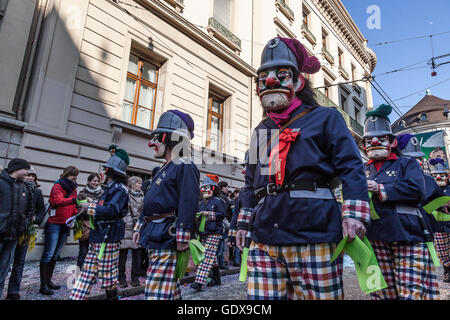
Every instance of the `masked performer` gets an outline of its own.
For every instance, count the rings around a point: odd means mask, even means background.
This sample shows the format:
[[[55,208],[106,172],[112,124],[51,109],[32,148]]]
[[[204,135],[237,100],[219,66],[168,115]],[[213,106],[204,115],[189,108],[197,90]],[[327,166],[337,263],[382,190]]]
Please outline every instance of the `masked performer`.
[[[320,62],[314,57],[310,57],[299,40],[276,37],[267,43],[261,57],[261,66],[258,70],[257,89],[264,111],[267,116],[257,127],[253,135],[249,155],[249,163],[246,167],[245,186],[241,193],[242,207],[238,219],[236,240],[238,247],[242,250],[251,225],[251,241],[248,257],[248,288],[247,295],[249,299],[343,299],[342,281],[343,261],[342,256],[330,264],[330,260],[338,242],[347,234],[352,241],[356,235],[363,237],[365,233],[365,224],[371,222],[367,188],[360,154],[342,116],[336,109],[318,106],[308,81],[303,77],[302,73],[315,74],[320,68]],[[336,176],[343,182],[344,205],[342,215],[331,190],[335,188]]]
[[[371,294],[373,300],[398,299],[435,299],[439,297],[437,280],[434,266],[427,246],[428,238],[426,221],[420,209],[420,205],[425,199],[426,194],[424,177],[420,165],[415,159],[398,156],[398,142],[391,130],[390,121],[388,117],[392,110],[391,106],[382,104],[379,108],[366,114],[364,141],[364,148],[370,160],[366,165],[366,172],[369,191],[373,193],[372,198],[375,210],[381,219],[373,220],[367,231],[367,236],[370,241],[388,287],[384,289]]]
[[[443,264],[444,268],[444,277],[443,281],[449,284],[450,280],[450,221],[439,221],[440,230],[434,234],[436,250],[439,257]],[[445,196],[450,196],[450,187],[448,184],[448,177],[447,172],[444,165],[444,161],[439,158],[431,159],[429,162],[431,166],[431,174],[440,188],[443,192]],[[449,204],[440,208],[439,211],[449,214]]]
[[[195,281],[191,286],[196,292],[201,291],[204,284],[206,284],[209,273],[212,269],[212,279],[208,284],[208,286],[219,285],[221,284],[220,274],[217,256],[217,250],[222,233],[222,221],[225,216],[225,202],[219,198],[221,191],[218,185],[218,177],[214,175],[207,175],[204,179],[200,187],[200,191],[203,199],[200,202],[198,206],[198,212],[206,217],[205,230],[200,233],[201,241],[204,245],[205,249],[205,259],[198,265]]]
[[[175,273],[177,258],[177,252],[187,250],[189,246],[190,234],[194,227],[199,195],[199,171],[190,158],[190,141],[194,136],[194,122],[189,115],[177,110],[171,110],[162,114],[156,128],[152,133],[149,145],[155,152],[154,157],[158,159],[165,159],[166,163],[161,167],[153,178],[145,194],[143,211],[140,219],[135,228],[134,240],[145,248],[149,249],[149,264],[145,286],[145,299],[150,300],[170,300],[181,299],[180,285],[176,278]]]
[[[90,231],[89,238],[89,250],[84,262],[81,273],[72,290],[70,297],[73,300],[84,300],[89,293],[95,276],[100,280],[101,285],[106,291],[106,296],[108,300],[118,300],[118,294],[117,286],[118,278],[118,265],[120,242],[124,236],[124,224],[123,217],[128,213],[128,191],[125,185],[126,181],[126,172],[129,162],[129,157],[125,150],[117,148],[108,161],[103,167],[105,168],[106,183],[107,187],[99,200],[92,203],[83,203],[82,208],[86,210],[88,215],[94,217],[94,228]]]

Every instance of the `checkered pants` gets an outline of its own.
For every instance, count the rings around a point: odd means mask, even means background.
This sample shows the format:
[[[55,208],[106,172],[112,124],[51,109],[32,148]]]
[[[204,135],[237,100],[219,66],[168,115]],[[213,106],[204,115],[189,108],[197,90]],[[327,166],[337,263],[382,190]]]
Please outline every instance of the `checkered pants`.
[[[445,267],[450,267],[450,233],[435,233],[434,236],[434,242],[436,249],[437,255],[438,253],[439,258]]]
[[[149,252],[149,267],[147,271],[147,277],[145,283],[145,289],[144,294],[146,300],[181,300],[181,290],[180,285],[175,276],[175,272],[177,260],[177,250],[162,250],[151,249]]]
[[[212,234],[214,235],[209,235],[202,241],[205,248],[205,258],[199,265],[196,274],[195,282],[203,285],[206,284],[209,273],[213,266],[218,266],[217,257],[217,251],[221,237],[221,234]]]
[[[102,243],[90,243],[88,252],[83,265],[81,273],[72,289],[69,299],[72,300],[85,300],[89,294],[91,289],[93,279],[98,274],[98,278],[101,284],[101,287],[105,289],[113,289],[117,286],[118,276],[118,266],[120,242],[116,243],[107,243],[101,260],[98,260],[98,256]]]
[[[436,270],[432,262],[426,243],[417,243],[411,244],[394,242],[374,241],[370,241],[374,251],[381,270],[388,287],[384,289],[371,294],[372,300],[435,300],[439,299],[439,294]]]
[[[343,282],[342,278],[343,268],[343,259],[341,254],[332,264],[329,263],[336,247],[335,243],[308,244],[293,246],[280,246],[268,245],[252,242],[249,249],[248,262],[248,287],[247,296],[249,300],[285,300],[289,299],[314,300],[338,300],[343,299]]]

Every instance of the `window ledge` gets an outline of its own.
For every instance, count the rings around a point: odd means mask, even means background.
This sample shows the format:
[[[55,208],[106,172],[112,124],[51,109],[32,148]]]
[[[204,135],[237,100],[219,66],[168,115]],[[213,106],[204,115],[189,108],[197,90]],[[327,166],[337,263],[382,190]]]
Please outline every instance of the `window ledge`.
[[[113,129],[112,135],[113,133],[112,142],[114,143],[118,143],[120,139],[120,137],[123,131],[131,132],[131,133],[135,134],[149,138],[150,134],[151,134],[152,130],[143,128],[117,119],[111,119],[110,121],[110,125]]]
[[[218,39],[235,52],[238,56],[242,50],[241,47],[241,40],[237,37],[230,31],[226,27],[221,24],[212,16],[208,21],[207,32],[212,36]]]
[[[355,91],[359,94],[361,94],[362,90],[362,89],[355,81],[352,85],[352,86],[354,90]]]
[[[276,0],[275,3],[276,6],[278,10],[280,10],[289,20],[292,23],[295,19],[294,13],[290,8],[285,2],[284,0]]]
[[[334,58],[331,54],[327,49],[323,47],[322,50],[322,54],[325,59],[332,65],[334,65]]]
[[[302,25],[301,30],[302,35],[313,45],[316,45],[316,38],[308,28],[306,25]]]
[[[166,0],[175,10],[178,14],[183,13],[184,5],[184,0]]]
[[[339,73],[344,79],[349,80],[349,75],[342,66],[339,66]]]

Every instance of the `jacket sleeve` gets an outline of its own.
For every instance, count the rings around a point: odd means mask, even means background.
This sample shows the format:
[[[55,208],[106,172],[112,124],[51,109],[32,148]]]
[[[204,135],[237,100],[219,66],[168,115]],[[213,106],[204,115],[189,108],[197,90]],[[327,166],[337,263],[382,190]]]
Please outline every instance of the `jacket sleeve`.
[[[27,185],[25,187],[27,191],[28,195],[27,200],[27,213],[26,213],[28,221],[31,223],[32,222],[35,210],[34,203],[34,199],[35,197],[33,188]]]
[[[74,203],[73,197],[70,195],[67,196],[65,191],[60,184],[56,183],[52,188],[51,190],[50,197],[50,204],[54,207],[61,207],[69,205],[73,205]]]
[[[364,172],[363,163],[357,146],[347,127],[342,115],[336,110],[330,110],[331,114],[325,127],[325,143],[335,169],[338,176],[342,183],[343,203],[342,214],[343,218],[352,218],[368,224],[370,221],[370,211],[367,182]]]
[[[177,210],[178,217],[176,227],[183,229],[192,230],[194,226],[200,192],[199,183],[199,173],[194,164],[190,163],[191,164],[181,164],[177,172],[177,194],[179,195],[178,199]]]
[[[421,168],[415,159],[410,159],[402,169],[403,173],[403,180],[392,183],[385,183],[381,185],[382,193],[381,201],[386,203],[391,202],[412,202],[418,204],[422,202],[426,196],[424,176]]]
[[[216,203],[216,207],[214,212],[211,212],[207,219],[211,221],[216,221],[220,222],[221,221],[225,218],[226,214],[226,208],[227,204],[225,203],[223,199],[217,199]]]
[[[116,218],[120,217],[121,213],[122,213],[123,209],[127,207],[128,199],[128,193],[124,188],[120,187],[116,187],[116,188],[109,201],[105,202],[101,205],[94,203],[90,204],[87,211],[89,215],[94,215],[98,218]]]
[[[37,189],[36,188],[34,193],[36,206],[35,207],[35,222],[36,224],[40,224],[42,221],[45,215],[45,208],[44,199],[41,190]]]

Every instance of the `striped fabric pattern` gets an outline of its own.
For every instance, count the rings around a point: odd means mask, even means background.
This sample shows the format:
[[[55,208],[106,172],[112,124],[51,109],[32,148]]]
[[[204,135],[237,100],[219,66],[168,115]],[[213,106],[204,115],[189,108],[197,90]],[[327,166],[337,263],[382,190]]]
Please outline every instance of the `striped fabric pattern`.
[[[268,245],[252,242],[249,249],[248,264],[248,284],[247,299],[253,300],[342,300],[344,296],[342,275],[343,271],[343,259],[341,254],[331,265],[330,260],[336,247],[335,243],[308,244],[293,246],[278,246]]]
[[[370,223],[370,206],[369,202],[360,200],[344,200],[342,210],[342,214],[343,218],[352,218],[361,221],[361,222]]]
[[[379,193],[378,191],[379,199],[383,202],[387,200],[387,194],[383,185],[381,184],[378,185]]]
[[[450,267],[450,234],[448,233],[435,233],[434,236],[434,242],[438,256],[442,263],[445,267]]]
[[[205,237],[205,239],[201,241],[205,247],[205,258],[198,266],[196,275],[195,282],[203,285],[206,284],[209,273],[213,266],[218,266],[217,257],[217,251],[221,236],[222,235],[214,234],[213,235],[209,235]]]
[[[136,222],[136,226],[135,224],[133,231],[136,232],[140,232],[141,229],[144,223],[144,221],[143,220],[139,220]]]
[[[408,243],[387,242],[379,241],[371,241],[371,243],[384,278],[388,286],[387,288],[371,294],[372,300],[439,300],[439,294],[436,270],[432,262],[426,243],[416,243],[412,244]]]
[[[242,208],[239,213],[237,223],[238,229],[242,229],[243,228],[247,229],[250,222],[251,217],[253,210],[254,209],[248,208]]]
[[[95,211],[97,204],[95,203],[91,203],[88,208],[87,210],[87,214],[90,216],[94,216],[95,215]]]
[[[74,286],[71,291],[70,300],[85,300],[90,292],[93,280],[96,275],[103,289],[113,289],[117,287],[118,275],[118,266],[120,242],[116,243],[106,243],[105,251],[101,260],[98,260],[98,256],[102,243],[89,243],[89,250],[84,262],[81,273]]]
[[[190,240],[191,234],[189,230],[187,229],[177,228],[176,231],[176,241],[179,242],[189,242]]]
[[[175,272],[177,260],[177,250],[157,249],[149,249],[149,267],[147,271],[147,277],[145,283],[144,295],[146,300],[181,300],[181,290],[180,285],[175,276]]]

